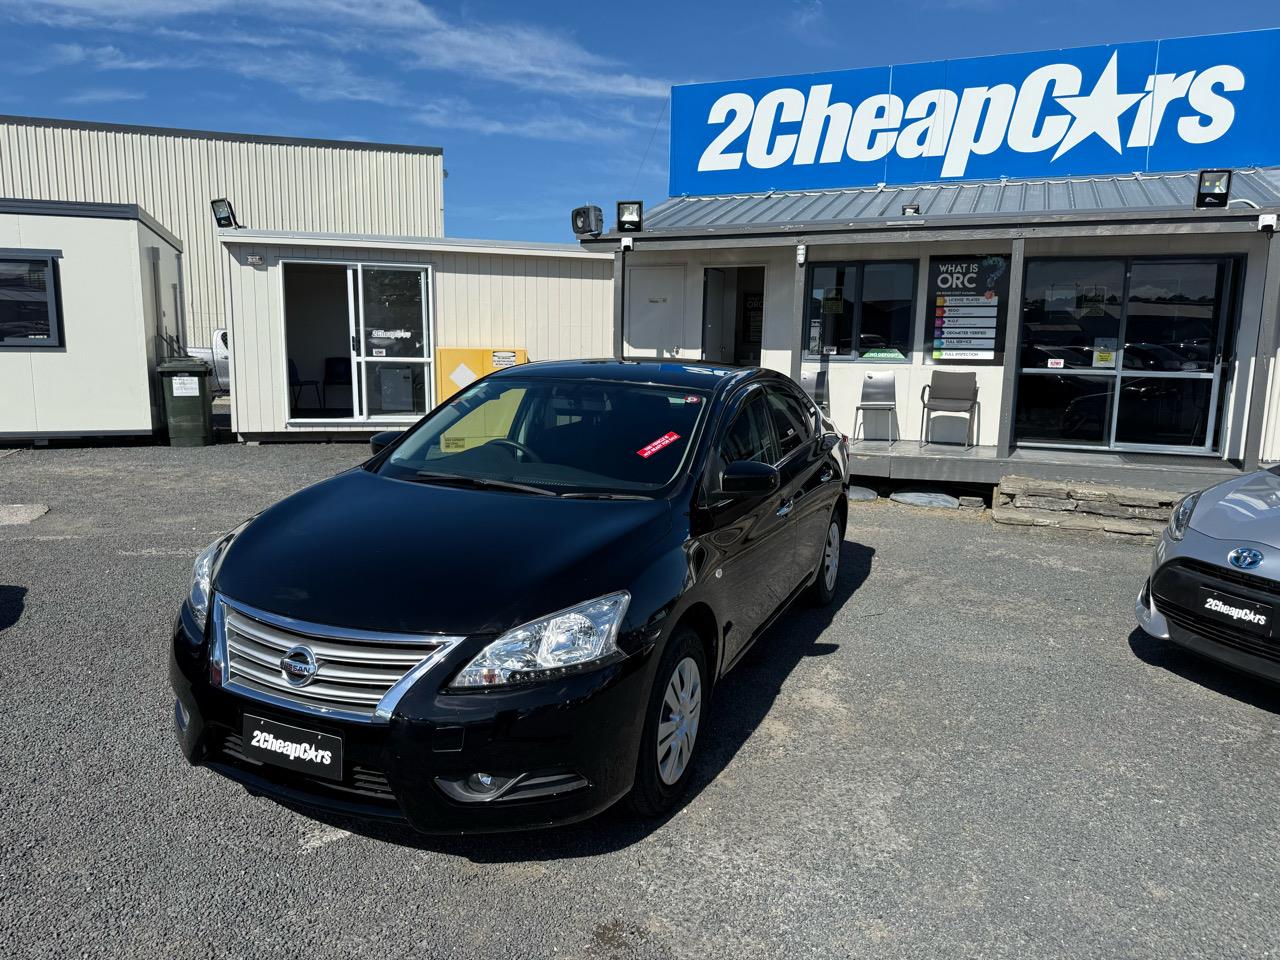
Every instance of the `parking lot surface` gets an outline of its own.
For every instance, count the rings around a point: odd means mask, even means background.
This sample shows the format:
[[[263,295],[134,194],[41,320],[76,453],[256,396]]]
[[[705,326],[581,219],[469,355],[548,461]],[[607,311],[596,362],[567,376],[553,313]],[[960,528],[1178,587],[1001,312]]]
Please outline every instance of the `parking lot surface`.
[[[1132,607],[1151,548],[1095,535],[999,528],[978,517],[885,504],[852,505],[837,606],[790,612],[717,691],[690,799],[667,823],[639,823],[615,814],[556,832],[448,839],[300,814],[183,761],[173,741],[165,646],[196,552],[217,534],[283,495],[359,461],[361,446],[296,446],[23,450],[0,459],[0,504],[48,504],[48,514],[0,530],[0,954],[9,957],[754,957],[1274,957],[1280,938],[1280,694],[1134,632]]]

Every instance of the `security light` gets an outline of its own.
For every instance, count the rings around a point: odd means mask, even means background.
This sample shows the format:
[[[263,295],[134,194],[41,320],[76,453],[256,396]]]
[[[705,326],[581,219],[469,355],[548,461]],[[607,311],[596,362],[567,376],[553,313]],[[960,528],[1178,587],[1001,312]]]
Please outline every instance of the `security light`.
[[[1226,207],[1228,204],[1232,172],[1228,170],[1203,170],[1199,173],[1195,204],[1195,209],[1218,208]]]
[[[223,229],[234,228],[239,229],[240,225],[236,219],[235,213],[231,202],[225,198],[211,200],[211,207],[218,227]]]
[[[603,218],[601,209],[597,206],[587,205],[573,209],[571,216],[571,223],[574,234],[578,236],[587,236],[598,237],[603,229]]]
[[[901,206],[901,216],[919,216],[921,209],[920,204],[916,203],[908,203]]]
[[[643,227],[643,206],[642,201],[618,201],[617,206],[617,229],[621,232],[640,232]]]

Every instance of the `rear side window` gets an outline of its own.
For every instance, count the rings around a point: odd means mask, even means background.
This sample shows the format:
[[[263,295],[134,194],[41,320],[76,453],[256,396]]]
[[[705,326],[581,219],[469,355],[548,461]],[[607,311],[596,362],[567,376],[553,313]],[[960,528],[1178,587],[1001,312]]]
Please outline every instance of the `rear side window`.
[[[791,394],[775,388],[766,388],[766,396],[770,415],[783,459],[802,446],[813,437],[813,422],[811,413]]]
[[[749,460],[772,464],[781,459],[767,420],[764,398],[757,392],[741,409],[727,433],[721,446],[721,459],[725,465],[741,460]]]

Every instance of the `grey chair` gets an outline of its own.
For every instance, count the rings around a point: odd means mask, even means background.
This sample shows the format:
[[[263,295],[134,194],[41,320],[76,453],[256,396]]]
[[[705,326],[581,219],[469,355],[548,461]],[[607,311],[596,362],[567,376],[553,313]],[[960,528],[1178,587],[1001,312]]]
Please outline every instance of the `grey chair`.
[[[289,385],[292,403],[293,407],[298,407],[303,391],[309,387],[315,394],[317,404],[322,405],[319,390],[319,381],[314,379],[300,379],[296,363],[292,358],[288,358],[287,365]]]
[[[931,383],[922,388],[921,401],[923,406],[920,441],[920,447],[930,442],[930,427],[932,414],[937,413],[965,414],[968,419],[965,448],[973,447],[972,439],[976,422],[977,394],[976,372],[952,372],[935,369],[932,374]]]
[[[890,437],[890,447],[898,440],[896,409],[896,374],[892,371],[873,371],[866,374],[863,383],[861,397],[856,409],[853,433],[854,441],[865,440],[865,411],[889,412],[891,416]],[[859,439],[858,432],[860,419],[863,432],[863,436]]]

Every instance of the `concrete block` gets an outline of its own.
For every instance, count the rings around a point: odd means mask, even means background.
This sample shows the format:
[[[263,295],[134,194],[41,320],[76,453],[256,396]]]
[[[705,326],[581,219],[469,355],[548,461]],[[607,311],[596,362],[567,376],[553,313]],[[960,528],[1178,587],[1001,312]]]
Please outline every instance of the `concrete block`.
[[[1021,494],[1013,498],[1013,505],[1020,509],[1028,508],[1058,511],[1072,511],[1076,509],[1076,504],[1074,500],[1031,494]]]
[[[1019,509],[1007,506],[995,506],[991,512],[991,517],[996,522],[1015,525],[1028,526],[1059,526],[1063,517],[1060,513],[1030,509]]]
[[[1109,533],[1145,536],[1152,536],[1159,533],[1162,525],[1140,520],[1128,520],[1117,518],[1102,518],[1103,529]]]
[[[1109,490],[1111,501],[1121,505],[1152,508],[1164,506],[1171,506],[1180,496],[1171,492],[1138,488],[1116,487]]]
[[[980,510],[985,508],[985,502],[982,497],[972,496],[959,496],[960,507],[963,509],[969,509]]]
[[[1105,502],[1080,502],[1077,506],[1077,511],[1112,517],[1163,521],[1167,520],[1169,511],[1165,508],[1134,507],[1103,501]]]

